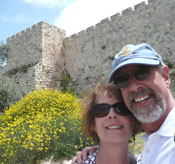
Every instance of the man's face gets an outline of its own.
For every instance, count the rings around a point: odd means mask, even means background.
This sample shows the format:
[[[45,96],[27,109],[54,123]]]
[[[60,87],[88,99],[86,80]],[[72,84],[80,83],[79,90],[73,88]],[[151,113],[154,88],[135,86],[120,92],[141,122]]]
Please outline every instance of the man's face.
[[[166,75],[167,73],[166,69],[163,66],[163,70],[159,71],[158,71],[157,67],[149,67],[151,68],[150,72],[146,77],[146,79],[142,80],[138,80],[135,76],[135,70],[138,70],[139,65],[131,65],[120,69],[115,75],[115,77],[118,77],[121,75],[125,74],[129,76],[129,81],[128,85],[123,88],[121,88],[121,92],[126,105],[133,113],[138,120],[144,123],[149,123],[153,122],[157,120],[165,113],[166,107],[167,98],[168,90],[170,83],[169,79],[169,75]],[[116,79],[117,82],[117,78]]]

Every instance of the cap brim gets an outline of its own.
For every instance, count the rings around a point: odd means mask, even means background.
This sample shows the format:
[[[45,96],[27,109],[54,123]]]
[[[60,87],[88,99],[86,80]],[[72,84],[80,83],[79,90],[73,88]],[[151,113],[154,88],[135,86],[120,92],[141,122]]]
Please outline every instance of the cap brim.
[[[152,66],[159,65],[160,63],[160,61],[155,59],[156,60],[152,59],[134,58],[135,59],[130,59],[125,61],[117,66],[111,73],[108,79],[108,83],[111,83],[112,82],[114,77],[113,77],[117,70],[125,66],[130,65],[136,64],[137,65],[148,65]]]

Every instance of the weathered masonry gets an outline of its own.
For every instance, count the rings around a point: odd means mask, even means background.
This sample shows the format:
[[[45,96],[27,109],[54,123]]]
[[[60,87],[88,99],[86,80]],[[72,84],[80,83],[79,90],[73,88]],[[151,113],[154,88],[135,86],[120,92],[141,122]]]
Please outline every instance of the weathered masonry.
[[[126,44],[137,44],[145,42],[149,44],[165,59],[166,63],[170,66],[172,74],[175,67],[175,0],[148,0],[148,4],[143,2],[134,6],[134,9],[130,8],[124,10],[120,15],[119,13],[103,20],[94,26],[87,28],[87,29],[69,37],[66,38],[65,31],[56,27],[43,22],[38,23],[27,29],[7,39],[7,44],[10,46],[11,50],[6,66],[0,72],[1,74],[5,74],[14,79],[19,83],[25,83],[29,89],[50,87],[55,88],[59,88],[61,76],[65,70],[72,80],[72,85],[77,82],[78,86],[78,92],[80,92],[99,80],[103,76],[108,76],[111,71],[111,63],[115,54]]]

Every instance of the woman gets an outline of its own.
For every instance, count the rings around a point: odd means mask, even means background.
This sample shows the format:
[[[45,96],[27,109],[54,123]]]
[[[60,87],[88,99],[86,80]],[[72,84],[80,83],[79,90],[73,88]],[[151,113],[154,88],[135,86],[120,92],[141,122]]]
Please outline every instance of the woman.
[[[91,155],[89,155],[87,160],[81,163],[84,164],[124,164],[139,163],[139,161],[136,161],[133,155],[128,153],[128,145],[131,137],[135,135],[140,129],[140,125],[133,116],[122,101],[120,93],[113,84],[109,84],[105,83],[100,83],[93,87],[90,91],[85,99],[84,111],[83,116],[83,127],[85,134],[93,139],[99,143],[99,149]],[[71,162],[74,163],[75,159]]]

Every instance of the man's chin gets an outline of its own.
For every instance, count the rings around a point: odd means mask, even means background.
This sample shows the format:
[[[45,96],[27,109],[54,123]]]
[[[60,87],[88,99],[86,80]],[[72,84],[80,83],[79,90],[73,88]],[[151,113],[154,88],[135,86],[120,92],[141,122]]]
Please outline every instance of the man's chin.
[[[155,113],[147,114],[133,113],[137,120],[141,122],[142,123],[152,123],[158,120],[162,115],[162,113],[154,114]]]

